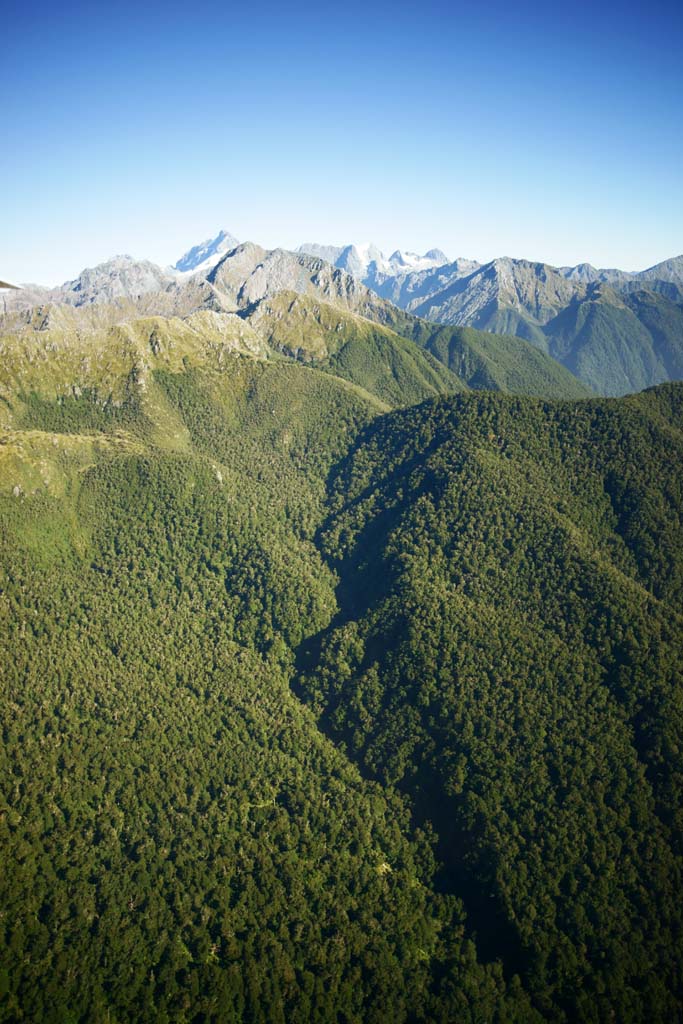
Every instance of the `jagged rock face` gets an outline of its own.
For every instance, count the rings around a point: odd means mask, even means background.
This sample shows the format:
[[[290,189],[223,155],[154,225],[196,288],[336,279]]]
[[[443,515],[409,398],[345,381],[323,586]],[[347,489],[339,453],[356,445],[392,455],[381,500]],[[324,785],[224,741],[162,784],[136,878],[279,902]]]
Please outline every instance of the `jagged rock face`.
[[[47,289],[31,285],[17,292],[8,293],[11,297],[4,300],[4,313],[28,309],[42,304],[83,306],[93,303],[111,303],[120,300],[134,300],[143,295],[160,292],[173,283],[174,278],[152,262],[145,260],[137,260],[125,255],[115,257],[92,268],[87,268],[75,279],[55,288]]]
[[[468,275],[462,273],[462,268],[458,267],[442,291],[423,299],[417,298],[408,302],[408,308],[417,315],[447,323],[472,326],[493,330],[498,329],[496,314],[500,307],[517,311],[540,325],[544,324],[577,295],[579,287],[548,265],[502,257],[476,269]]]
[[[305,257],[297,257],[282,250],[276,250],[267,254],[245,281],[240,291],[239,297],[240,305],[244,308],[264,298],[285,290],[301,293],[308,291],[312,278],[320,267],[326,266],[323,261]]]
[[[64,302],[78,306],[93,302],[110,302],[120,298],[135,298],[141,295],[162,290],[170,284],[172,280],[160,267],[146,260],[137,261],[129,256],[118,256],[96,267],[84,270],[78,278],[62,286],[61,290]]]
[[[234,310],[245,310],[266,299],[285,291],[316,296],[322,300],[342,306],[346,309],[368,315],[372,313],[381,316],[384,303],[353,276],[316,257],[280,249],[266,251],[251,243],[245,243],[226,256],[208,276],[207,280],[227,302],[232,302]]]
[[[207,276],[207,280],[224,298],[226,302],[231,304],[233,310],[240,308],[239,295],[246,282],[261,264],[267,255],[267,251],[252,243],[248,242],[240,245],[222,259],[210,272]]]

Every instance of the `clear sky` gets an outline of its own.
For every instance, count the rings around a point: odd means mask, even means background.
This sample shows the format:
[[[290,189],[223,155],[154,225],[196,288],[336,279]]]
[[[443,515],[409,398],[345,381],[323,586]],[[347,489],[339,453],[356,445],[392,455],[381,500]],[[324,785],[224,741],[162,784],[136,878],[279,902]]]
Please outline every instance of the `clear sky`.
[[[5,2],[0,39],[1,153],[0,277],[54,285],[119,252],[167,263],[221,227],[266,246],[375,241],[383,250],[443,248],[448,254],[486,260],[505,254],[561,264],[583,262],[636,270],[683,252],[683,4],[656,0],[638,5],[594,3],[435,2],[339,3],[202,2],[53,4]]]

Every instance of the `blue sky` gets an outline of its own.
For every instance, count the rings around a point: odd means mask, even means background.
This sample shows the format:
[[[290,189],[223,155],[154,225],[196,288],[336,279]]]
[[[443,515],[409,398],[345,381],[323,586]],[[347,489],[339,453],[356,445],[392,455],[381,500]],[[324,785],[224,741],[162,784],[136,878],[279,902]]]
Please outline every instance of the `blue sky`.
[[[55,284],[120,251],[166,263],[221,227],[267,246],[374,241],[385,250],[441,248],[451,255],[487,260],[500,255],[638,269],[683,252],[683,4],[653,2],[639,6],[484,3],[300,4],[154,3],[143,5],[5,4],[0,62],[2,106],[0,277]]]

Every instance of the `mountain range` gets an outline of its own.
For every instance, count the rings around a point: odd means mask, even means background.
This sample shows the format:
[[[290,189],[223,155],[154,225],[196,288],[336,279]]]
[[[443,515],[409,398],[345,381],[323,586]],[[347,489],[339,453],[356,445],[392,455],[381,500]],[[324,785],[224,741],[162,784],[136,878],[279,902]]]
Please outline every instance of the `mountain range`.
[[[201,321],[204,334],[208,323],[215,325],[215,346],[225,346],[225,336],[248,335],[260,338],[261,352],[314,364],[367,390],[393,408],[441,393],[453,393],[473,387],[552,397],[581,397],[589,391],[562,366],[521,339],[454,327],[448,328],[422,321],[381,298],[350,274],[316,257],[282,250],[268,251],[246,242],[225,253],[218,249],[207,258],[207,245],[199,248],[196,259],[213,266],[194,274],[165,272],[148,263],[121,256],[44,295],[42,305],[32,305],[35,295],[19,297],[28,308],[16,308],[0,317],[0,334],[6,373],[17,358],[27,374],[41,372],[42,360],[31,369],[26,352],[56,344],[70,350],[103,350],[126,333],[146,338],[160,319],[169,321],[163,332],[184,330],[183,323],[194,328],[198,316],[210,313],[213,319]],[[90,384],[98,385],[96,372]]]
[[[224,229],[214,237],[191,248],[172,267],[162,268],[147,261],[119,255],[55,289],[30,285],[2,297],[5,314],[45,305],[131,304],[138,313],[186,315],[199,308],[242,313],[252,304],[285,290],[313,294],[380,323],[397,323],[397,313],[389,312],[390,304],[424,321],[523,339],[562,365],[594,392],[615,396],[683,376],[683,257],[677,257],[638,273],[582,265],[556,268],[527,260],[501,258],[482,265],[467,259],[451,260],[437,248],[420,255],[398,250],[387,257],[374,245],[325,246],[308,242],[292,253],[282,249],[267,251],[250,243],[241,244]],[[353,281],[365,286],[366,292],[359,291]]]
[[[595,268],[588,264],[558,268],[528,260],[501,258],[482,265],[464,258],[450,261],[434,250],[411,263],[402,263],[399,252],[387,261],[378,250],[349,247],[328,251],[327,257],[353,274],[379,295],[422,318],[451,325],[464,325],[495,333],[519,335],[558,360],[595,391],[604,394],[622,394],[683,376],[683,255],[637,273]],[[305,245],[304,251],[322,251],[323,246]],[[437,256],[433,267],[421,266],[431,256]]]

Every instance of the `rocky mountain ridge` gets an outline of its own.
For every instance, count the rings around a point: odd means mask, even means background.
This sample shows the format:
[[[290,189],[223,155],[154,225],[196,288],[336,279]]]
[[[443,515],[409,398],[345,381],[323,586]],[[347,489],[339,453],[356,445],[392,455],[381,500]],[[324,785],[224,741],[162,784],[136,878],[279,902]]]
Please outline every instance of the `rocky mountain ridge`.
[[[213,238],[194,246],[170,268],[120,255],[51,290],[33,286],[2,294],[6,318],[43,305],[82,307],[100,304],[117,307],[119,319],[125,315],[185,316],[199,309],[236,313],[283,291],[311,295],[384,325],[396,322],[395,306],[422,319],[455,327],[471,327],[498,335],[517,335],[557,360],[599,394],[624,394],[683,375],[683,255],[636,273],[596,268],[588,264],[556,268],[544,263],[504,257],[482,264],[461,258],[450,262],[442,251],[433,249],[421,256],[397,250],[387,259],[374,245],[337,247],[307,243],[294,252],[282,249],[266,250],[251,242],[240,243],[224,229]]]

